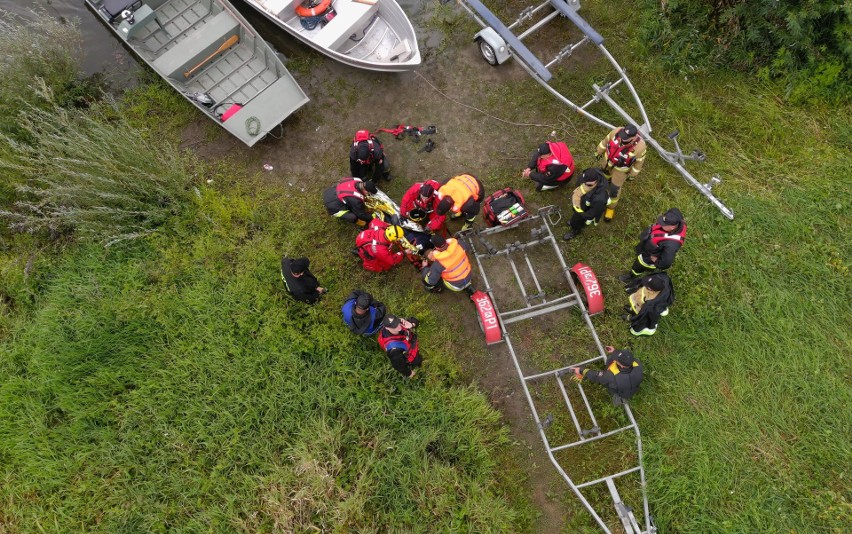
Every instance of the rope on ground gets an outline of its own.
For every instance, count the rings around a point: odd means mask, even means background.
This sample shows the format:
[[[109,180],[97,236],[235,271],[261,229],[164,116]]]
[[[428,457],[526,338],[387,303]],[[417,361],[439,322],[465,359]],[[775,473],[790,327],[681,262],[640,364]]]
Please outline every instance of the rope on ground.
[[[576,132],[575,128],[566,126],[564,122],[560,125],[529,123],[520,123],[514,122],[498,117],[472,105],[466,104],[458,100],[453,98],[442,91],[438,88],[422,74],[417,71],[413,72],[434,90],[447,99],[456,104],[475,111],[495,120],[509,125],[527,127],[538,127],[555,129],[560,128],[566,131],[574,130]],[[559,116],[564,117],[564,115]]]

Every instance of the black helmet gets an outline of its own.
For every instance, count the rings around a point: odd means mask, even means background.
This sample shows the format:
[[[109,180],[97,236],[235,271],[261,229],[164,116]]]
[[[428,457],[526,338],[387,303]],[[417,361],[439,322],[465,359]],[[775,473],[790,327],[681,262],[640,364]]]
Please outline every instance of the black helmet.
[[[614,359],[620,364],[626,367],[631,367],[635,360],[634,356],[630,350],[625,349],[623,350],[618,350],[614,355]]]

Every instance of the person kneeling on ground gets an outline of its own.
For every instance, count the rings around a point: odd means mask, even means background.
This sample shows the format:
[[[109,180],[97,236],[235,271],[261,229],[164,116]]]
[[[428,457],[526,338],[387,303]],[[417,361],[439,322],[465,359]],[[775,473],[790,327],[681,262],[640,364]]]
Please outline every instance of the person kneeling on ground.
[[[610,201],[608,189],[608,183],[602,170],[598,168],[585,169],[579,179],[580,183],[572,195],[572,204],[574,212],[568,224],[571,230],[562,237],[565,241],[570,240],[579,235],[586,226],[597,225]]]
[[[465,218],[465,222],[461,229],[463,231],[470,229],[481,208],[481,204],[485,197],[483,185],[479,179],[469,174],[461,174],[450,179],[441,186],[438,191],[439,202],[436,208],[437,216],[444,216],[449,213],[451,219],[456,219],[463,214]]]
[[[323,200],[328,214],[359,226],[364,226],[374,218],[366,209],[365,200],[370,194],[378,193],[378,189],[372,181],[363,181],[358,178],[344,177],[337,185],[326,189],[323,194]]]
[[[446,216],[437,214],[436,210],[440,200],[438,193],[441,184],[434,180],[414,183],[404,194],[400,208],[400,215],[425,226],[426,229],[433,233],[438,233],[444,227]]]
[[[626,313],[621,317],[630,322],[630,333],[636,336],[650,336],[656,332],[660,317],[668,315],[669,309],[675,298],[671,280],[665,272],[659,272],[637,279],[627,285],[625,290],[629,294],[629,304],[625,306]]]
[[[413,378],[416,373],[416,368],[422,366],[422,358],[419,352],[419,345],[415,331],[414,331],[420,322],[415,318],[403,319],[393,315],[388,315],[385,319],[378,337],[378,342],[380,346],[386,353],[394,369],[407,378]]]
[[[295,300],[312,304],[316,303],[322,295],[328,291],[319,285],[318,281],[309,269],[310,260],[304,257],[295,259],[291,259],[283,257],[281,263],[281,275],[286,288]]]
[[[369,292],[355,289],[347,298],[342,307],[343,320],[353,333],[369,337],[375,335],[381,327],[387,311],[384,304],[375,300]]]
[[[439,235],[434,235],[431,240],[434,248],[425,254],[428,259],[423,261],[421,273],[424,277],[423,282],[427,291],[440,292],[442,288],[438,284],[443,280],[444,285],[449,289],[456,292],[465,291],[472,295],[472,268],[466,252],[465,244],[454,238],[445,238]],[[431,261],[431,265],[427,262]]]
[[[637,392],[643,378],[643,366],[633,355],[630,350],[617,350],[611,346],[607,346],[606,350],[609,354],[605,362],[606,369],[601,371],[577,367],[568,368],[574,375],[572,379],[579,382],[585,379],[605,386],[612,396],[613,404],[620,405],[632,398]]]
[[[375,272],[382,272],[390,270],[404,259],[404,253],[399,249],[393,250],[395,242],[404,236],[404,230],[401,226],[391,225],[379,219],[373,219],[365,230],[361,231],[356,238],[356,248],[352,250],[361,258],[364,269]]]
[[[573,158],[565,142],[547,142],[542,144],[532,153],[529,165],[522,173],[523,178],[529,178],[536,182],[536,191],[544,191],[554,189],[569,182],[575,170]]]

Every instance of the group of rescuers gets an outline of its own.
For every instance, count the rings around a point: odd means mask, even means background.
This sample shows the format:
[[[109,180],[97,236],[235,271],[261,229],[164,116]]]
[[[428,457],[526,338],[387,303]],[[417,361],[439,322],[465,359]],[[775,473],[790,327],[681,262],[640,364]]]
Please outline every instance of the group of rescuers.
[[[358,130],[350,148],[350,176],[324,191],[323,200],[328,214],[362,228],[352,252],[360,258],[365,269],[378,272],[389,270],[407,258],[419,269],[426,289],[435,292],[447,289],[472,294],[472,269],[464,240],[449,237],[447,219],[464,218],[462,232],[470,229],[480,211],[485,195],[482,181],[470,174],[460,174],[441,183],[432,179],[415,183],[404,193],[398,215],[421,225],[425,232],[415,232],[374,215],[367,205],[371,196],[380,194],[375,182],[391,180],[389,163],[380,140],[367,130]],[[675,296],[667,271],[685,240],[686,222],[678,208],[671,208],[641,233],[635,259],[630,271],[619,276],[629,296],[622,318],[630,322],[630,332],[637,336],[654,335],[661,317],[667,315]],[[625,183],[639,174],[646,156],[646,145],[636,126],[629,124],[612,130],[598,145],[595,155],[600,164],[581,171],[571,197],[573,211],[564,240],[574,239],[588,226],[596,226],[602,217],[607,223],[612,220]],[[370,337],[375,336],[395,369],[406,377],[413,377],[422,360],[416,334],[417,320],[387,313],[386,306],[365,291],[354,290],[341,307],[344,321],[354,333]],[[571,367],[575,380],[585,379],[604,385],[618,402],[630,399],[636,392],[642,379],[643,366],[629,351],[605,347],[608,354],[603,371]],[[575,175],[573,158],[565,142],[545,142],[534,151],[522,176],[534,181],[537,191],[553,190],[569,183]],[[282,258],[282,278],[294,299],[314,304],[326,291],[310,272],[308,258]]]

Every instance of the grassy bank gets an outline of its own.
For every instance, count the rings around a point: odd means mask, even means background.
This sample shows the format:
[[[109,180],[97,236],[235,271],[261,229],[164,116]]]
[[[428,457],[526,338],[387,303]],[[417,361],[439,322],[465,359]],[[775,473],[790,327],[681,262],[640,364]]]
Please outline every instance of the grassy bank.
[[[110,247],[75,243],[72,232],[60,242],[4,233],[0,271],[0,531],[191,531],[536,532],[517,447],[482,392],[469,385],[489,356],[474,336],[459,328],[469,310],[423,294],[408,267],[377,277],[361,271],[348,254],[352,233],[317,210],[318,193],[342,166],[337,153],[307,154],[320,177],[285,186],[298,172],[283,171],[283,181],[251,176],[245,166],[258,167],[256,151],[211,164],[187,155],[191,196],[144,241]],[[600,275],[611,312],[594,320],[606,343],[632,346],[649,371],[642,392],[633,403],[645,440],[651,507],[661,532],[845,532],[852,519],[847,463],[852,454],[849,276],[850,130],[844,121],[851,111],[785,106],[779,88],[725,72],[685,80],[652,64],[630,64],[633,79],[655,123],[682,130],[685,147],[700,146],[711,156],[706,166],[725,178],[717,192],[737,213],[730,223],[653,154],[638,182],[630,182],[615,223],[592,230],[564,247],[567,258],[590,263]],[[690,222],[688,241],[672,271],[678,301],[654,338],[634,340],[616,316],[622,299],[616,276],[630,264],[635,237],[660,211],[679,205]],[[357,286],[374,291],[394,310],[421,318],[426,365],[416,381],[402,382],[372,341],[352,338],[339,319],[340,298]],[[573,117],[527,78],[491,84],[469,102],[500,116],[533,117],[561,124],[582,168],[603,132]],[[143,138],[177,142],[191,107],[157,82],[140,88],[122,109]],[[517,175],[517,164],[498,159],[510,151],[524,152],[551,131],[516,130],[513,142],[472,125],[464,137],[495,156],[481,171],[490,189],[503,186]],[[277,273],[280,254],[307,255],[333,297],[313,308],[295,304],[282,295]],[[620,58],[633,43],[618,33],[614,14],[592,4],[587,10]],[[573,510],[567,532],[586,531],[591,523],[563,485],[550,496]],[[314,126],[294,121],[280,151],[304,148]],[[560,75],[568,87],[586,88],[600,74],[593,69]],[[411,98],[462,113],[420,86]],[[567,194],[527,194],[531,204],[567,203]],[[572,332],[564,331],[548,343],[571,351]],[[441,46],[470,46],[460,33]],[[328,85],[354,89],[352,83],[331,78]],[[390,187],[397,198],[406,185],[395,181]],[[471,70],[470,76],[496,76],[490,71]],[[335,123],[334,113],[316,121]]]

